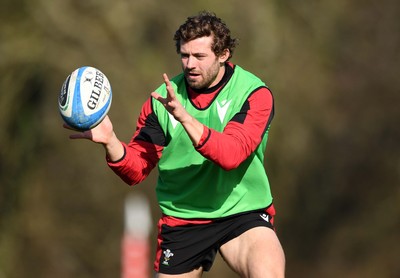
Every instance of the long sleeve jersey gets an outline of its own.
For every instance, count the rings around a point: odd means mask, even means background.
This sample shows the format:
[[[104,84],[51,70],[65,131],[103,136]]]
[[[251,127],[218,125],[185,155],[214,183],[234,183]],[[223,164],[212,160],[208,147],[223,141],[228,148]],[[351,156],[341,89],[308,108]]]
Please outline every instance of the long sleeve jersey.
[[[241,104],[241,106],[221,130],[216,130],[204,124],[202,136],[199,143],[196,147],[192,146],[195,151],[207,160],[212,162],[215,166],[225,171],[237,169],[243,162],[251,156],[260,145],[274,115],[273,95],[266,86],[259,86],[254,89]],[[162,125],[159,117],[154,109],[156,100],[149,98],[142,107],[137,123],[136,131],[128,144],[124,143],[125,155],[118,161],[108,161],[109,167],[127,183],[131,185],[137,184],[144,180],[159,162],[163,155],[164,150],[169,144],[169,137]],[[191,106],[200,111],[208,109],[231,80],[234,75],[237,66],[227,62],[224,78],[215,86],[205,90],[195,90],[186,86],[185,91]],[[211,216],[215,217],[225,215],[231,212],[221,212]],[[176,216],[186,217],[184,212],[177,212]],[[223,105],[219,103],[221,110],[223,112]],[[172,212],[166,209],[167,212]]]

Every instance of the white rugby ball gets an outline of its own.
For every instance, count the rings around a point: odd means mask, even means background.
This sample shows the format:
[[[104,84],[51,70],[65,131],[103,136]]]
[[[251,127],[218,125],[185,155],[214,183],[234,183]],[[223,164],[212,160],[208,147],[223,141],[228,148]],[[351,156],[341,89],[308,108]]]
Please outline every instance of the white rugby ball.
[[[59,109],[62,119],[71,127],[81,131],[88,130],[98,125],[104,118],[107,114],[111,106],[112,98],[112,92],[110,83],[106,76],[99,70],[93,67],[85,66],[74,70],[66,79],[62,86],[58,101],[59,103]]]

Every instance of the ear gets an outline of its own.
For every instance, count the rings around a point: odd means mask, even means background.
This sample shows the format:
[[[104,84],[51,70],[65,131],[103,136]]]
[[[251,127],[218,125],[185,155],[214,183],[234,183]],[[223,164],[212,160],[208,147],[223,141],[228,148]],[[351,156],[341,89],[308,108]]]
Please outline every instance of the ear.
[[[219,61],[220,63],[224,63],[229,59],[230,53],[229,49],[227,49],[223,50],[223,51],[219,57]]]

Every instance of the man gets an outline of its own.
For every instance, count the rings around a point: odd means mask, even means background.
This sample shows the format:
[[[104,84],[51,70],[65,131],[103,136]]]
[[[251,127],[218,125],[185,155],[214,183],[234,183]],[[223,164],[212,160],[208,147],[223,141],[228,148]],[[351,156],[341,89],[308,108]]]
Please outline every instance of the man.
[[[114,172],[130,185],[139,183],[145,179],[154,167],[158,165],[159,175],[156,189],[159,205],[163,214],[158,223],[158,245],[154,267],[159,277],[201,277],[203,271],[209,271],[218,251],[230,267],[242,277],[283,277],[285,265],[284,253],[273,227],[274,208],[268,180],[263,164],[269,126],[274,113],[272,93],[260,79],[229,61],[236,45],[236,39],[231,38],[229,29],[214,13],[202,12],[190,18],[175,32],[176,49],[181,59],[183,73],[170,80],[167,75],[163,75],[164,82],[143,105],[137,124],[136,132],[128,144],[121,142],[114,133],[111,121],[107,116],[100,125],[89,131],[71,135],[72,139],[85,138],[104,145],[108,164]]]

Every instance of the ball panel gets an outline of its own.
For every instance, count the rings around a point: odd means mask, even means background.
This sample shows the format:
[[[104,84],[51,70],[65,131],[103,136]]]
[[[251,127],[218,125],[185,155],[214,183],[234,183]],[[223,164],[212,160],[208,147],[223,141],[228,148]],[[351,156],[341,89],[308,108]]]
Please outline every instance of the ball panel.
[[[72,106],[71,102],[74,97],[74,90],[71,90],[71,86],[73,88],[75,87],[76,77],[76,73],[74,72],[68,76],[63,85],[61,89],[59,100],[59,108],[62,115],[62,116],[69,117],[72,115]]]
[[[111,86],[107,78],[102,72],[95,68],[91,67],[81,67],[72,72],[70,76],[68,76],[61,89],[59,100],[59,107],[60,113],[64,121],[70,126],[79,130],[87,130],[93,128],[101,122],[107,114],[110,108],[112,100],[112,93]]]

